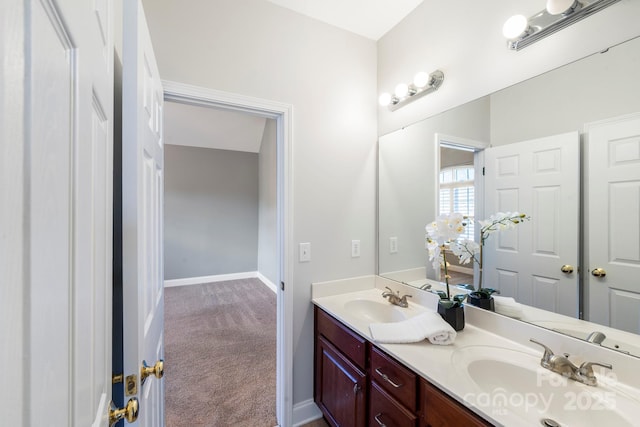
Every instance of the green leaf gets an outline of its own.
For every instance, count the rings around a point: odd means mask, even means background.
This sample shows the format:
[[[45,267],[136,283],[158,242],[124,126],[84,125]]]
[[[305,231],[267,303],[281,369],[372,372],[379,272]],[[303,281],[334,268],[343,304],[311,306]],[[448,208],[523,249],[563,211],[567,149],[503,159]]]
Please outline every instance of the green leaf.
[[[439,301],[439,305],[443,306],[445,309],[449,309],[455,307],[457,303],[449,300],[443,299]]]
[[[466,294],[458,294],[454,296],[453,299],[455,302],[462,303],[464,300],[466,296]]]
[[[444,291],[438,290],[434,290],[431,292],[438,294],[442,301],[443,300],[447,300],[447,295]]]

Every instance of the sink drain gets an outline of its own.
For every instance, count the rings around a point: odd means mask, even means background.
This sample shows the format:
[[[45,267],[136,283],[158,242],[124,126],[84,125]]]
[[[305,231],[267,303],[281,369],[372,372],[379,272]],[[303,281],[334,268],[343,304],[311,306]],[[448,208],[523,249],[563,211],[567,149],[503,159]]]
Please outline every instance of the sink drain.
[[[541,422],[542,426],[549,427],[560,427],[560,424],[554,420],[549,418],[545,418],[541,420]]]

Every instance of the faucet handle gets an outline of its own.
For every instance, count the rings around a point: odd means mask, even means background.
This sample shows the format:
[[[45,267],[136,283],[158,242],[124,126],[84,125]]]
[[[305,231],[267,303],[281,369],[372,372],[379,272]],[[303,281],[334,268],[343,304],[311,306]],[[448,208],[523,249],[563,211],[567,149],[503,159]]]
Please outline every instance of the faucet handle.
[[[596,362],[583,362],[580,366],[580,372],[581,374],[585,374],[590,373],[592,376],[593,374],[592,366],[594,365],[603,367],[611,370],[613,368],[611,364]]]
[[[408,306],[407,296],[412,298],[412,295],[404,294],[400,299],[399,297],[400,306],[404,308],[407,308]]]
[[[534,338],[530,338],[530,341],[543,347],[544,349],[544,353],[540,362],[542,367],[549,368],[550,366],[551,359],[554,355],[554,353],[549,347],[542,343],[533,339]]]
[[[591,386],[597,386],[597,378],[594,373],[592,367],[594,365],[600,366],[604,367],[608,369],[612,369],[612,365],[604,363],[594,362],[583,362],[580,366],[578,370],[578,377],[581,378],[581,382]]]

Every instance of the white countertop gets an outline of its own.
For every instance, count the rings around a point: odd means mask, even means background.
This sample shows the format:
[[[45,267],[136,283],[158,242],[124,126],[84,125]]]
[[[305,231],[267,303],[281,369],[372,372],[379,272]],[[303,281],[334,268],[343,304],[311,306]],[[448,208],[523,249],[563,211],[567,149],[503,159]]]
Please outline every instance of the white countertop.
[[[628,384],[638,386],[640,360],[626,355],[598,348],[590,344],[531,325],[471,307],[465,307],[466,327],[458,332],[455,343],[445,346],[435,345],[425,341],[409,344],[375,344],[369,329],[370,322],[350,314],[344,307],[344,300],[363,299],[383,301],[381,294],[386,285],[403,293],[413,294],[409,309],[427,309],[436,310],[437,296],[424,292],[420,292],[409,286],[376,276],[368,276],[337,281],[312,284],[312,302],[339,320],[358,334],[367,339],[424,378],[491,423],[511,427],[537,425],[542,416],[533,413],[533,418],[525,420],[500,407],[496,408],[489,405],[476,405],[478,391],[464,374],[452,364],[452,358],[460,349],[472,346],[496,347],[495,352],[512,350],[530,355],[538,360],[542,354],[542,349],[528,341],[530,337],[542,341],[553,349],[556,353],[589,354],[588,360],[612,363],[616,373],[623,371]],[[619,384],[636,397],[637,390],[625,384]],[[576,364],[581,359],[572,357]]]

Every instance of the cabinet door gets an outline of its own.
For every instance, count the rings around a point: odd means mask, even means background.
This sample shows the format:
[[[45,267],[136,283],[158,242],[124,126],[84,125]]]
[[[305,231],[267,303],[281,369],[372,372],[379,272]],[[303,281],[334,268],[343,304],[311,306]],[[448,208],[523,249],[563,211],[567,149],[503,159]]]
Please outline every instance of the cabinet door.
[[[420,384],[421,414],[421,427],[457,427],[461,426],[470,427],[487,427],[492,425],[475,414],[424,380],[421,380]]]
[[[334,426],[345,427],[364,427],[366,412],[366,380],[365,375],[332,345],[322,337],[317,337],[316,367],[316,393],[315,400],[328,421]]]

